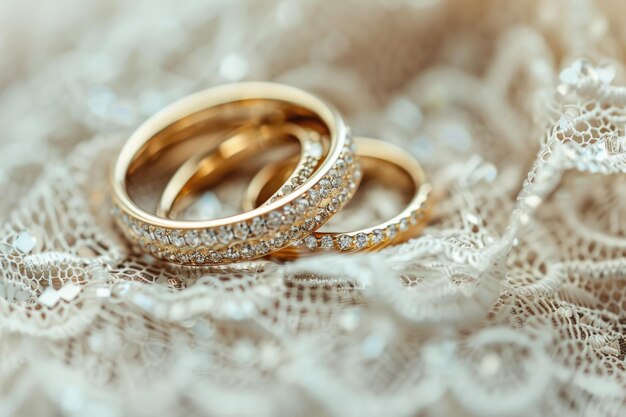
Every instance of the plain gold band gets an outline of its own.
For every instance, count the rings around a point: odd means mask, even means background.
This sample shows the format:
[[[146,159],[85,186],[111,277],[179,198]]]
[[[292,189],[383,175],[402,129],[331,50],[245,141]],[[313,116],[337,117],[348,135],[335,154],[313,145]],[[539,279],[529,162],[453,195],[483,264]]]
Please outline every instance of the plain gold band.
[[[257,128],[245,127],[239,129],[233,134],[229,132],[226,139],[220,142],[218,146],[195,154],[181,165],[172,176],[164,188],[157,206],[156,215],[163,217],[174,218],[200,194],[202,190],[216,183],[225,173],[234,170],[241,164],[245,164],[246,160],[268,148],[283,143],[282,138],[287,135],[296,138],[300,144],[300,155],[298,162],[293,171],[284,181],[285,185],[272,196],[269,200],[273,201],[294,190],[294,185],[301,185],[300,178],[307,179],[317,168],[328,147],[316,131],[302,127],[296,124],[281,124],[276,126],[268,125]],[[251,207],[247,212],[255,209]]]

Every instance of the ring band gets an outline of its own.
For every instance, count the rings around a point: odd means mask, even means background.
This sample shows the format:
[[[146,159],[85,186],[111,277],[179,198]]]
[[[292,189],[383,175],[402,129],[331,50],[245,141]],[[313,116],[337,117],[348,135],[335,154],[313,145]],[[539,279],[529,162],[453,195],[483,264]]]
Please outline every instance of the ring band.
[[[196,93],[170,105],[149,119],[130,137],[121,150],[114,166],[111,178],[115,217],[127,237],[146,251],[159,258],[186,265],[216,265],[257,258],[286,247],[320,227],[350,199],[356,188],[354,179],[357,168],[354,144],[340,115],[330,106],[316,97],[296,88],[270,83],[238,83],[219,87]],[[134,202],[127,191],[127,177],[139,167],[165,152],[172,146],[208,129],[225,131],[251,123],[255,129],[265,124],[282,123],[303,123],[329,138],[329,147],[325,157],[313,174],[299,187],[270,203],[246,212],[224,218],[198,221],[170,219],[153,214]]]
[[[296,138],[300,144],[300,156],[297,165],[290,176],[284,181],[284,185],[271,197],[270,201],[274,201],[288,193],[294,191],[308,179],[315,171],[325,151],[322,138],[317,131],[305,128],[297,124],[264,125],[259,128],[243,128],[220,143],[218,147],[201,152],[195,154],[181,165],[172,176],[164,188],[157,206],[156,215],[163,217],[176,218],[178,213],[184,209],[190,202],[196,199],[201,191],[214,184],[222,178],[223,173],[229,171],[264,149],[283,142],[282,138],[287,134]]]
[[[360,160],[364,178],[383,175],[386,167],[392,166],[406,174],[411,180],[414,190],[411,200],[401,213],[386,221],[365,229],[349,232],[315,232],[289,247],[273,253],[272,258],[289,259],[331,251],[350,252],[368,252],[380,250],[388,245],[400,243],[418,235],[426,224],[429,214],[429,197],[431,193],[431,185],[427,182],[420,164],[402,149],[388,142],[368,138],[358,137],[354,139],[357,146],[357,156]],[[256,206],[264,187],[271,186],[271,182],[281,177],[281,172],[288,168],[285,164],[278,163],[264,167],[252,181],[244,202],[244,209]]]

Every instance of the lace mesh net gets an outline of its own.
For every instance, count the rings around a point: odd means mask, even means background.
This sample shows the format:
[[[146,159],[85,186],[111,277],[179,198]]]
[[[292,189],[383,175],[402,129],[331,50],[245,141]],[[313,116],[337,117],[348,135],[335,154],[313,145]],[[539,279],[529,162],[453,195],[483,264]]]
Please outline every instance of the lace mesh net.
[[[626,416],[626,242],[625,237],[626,107],[623,2],[570,0],[507,2],[492,0],[321,1],[307,0],[276,2],[63,1],[34,3],[10,0],[0,3],[0,43],[9,58],[0,67],[0,123],[5,127],[0,142],[0,230],[0,415],[136,416],[153,415],[277,416],[298,415],[408,416],[421,415],[567,415]],[[202,87],[245,79],[268,79],[298,85],[330,99],[343,111],[354,132],[379,137],[402,145],[423,163],[438,193],[435,217],[423,236],[378,254],[305,259],[284,265],[262,262],[225,268],[184,268],[158,262],[129,248],[112,226],[107,180],[110,164],[124,140],[141,121],[166,104]],[[372,190],[366,199],[375,206],[380,191]]]

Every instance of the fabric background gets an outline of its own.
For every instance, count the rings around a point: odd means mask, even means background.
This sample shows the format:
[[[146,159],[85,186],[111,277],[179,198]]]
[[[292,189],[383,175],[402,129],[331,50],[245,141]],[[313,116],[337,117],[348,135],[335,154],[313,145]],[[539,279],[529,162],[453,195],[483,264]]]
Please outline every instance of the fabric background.
[[[58,0],[53,2],[6,0],[0,3],[0,190],[0,416],[368,416],[626,416],[626,190],[622,182],[626,171],[625,6],[622,1],[548,0],[510,1],[397,0],[189,1]],[[107,179],[111,163],[126,137],[145,119],[171,101],[202,88],[238,80],[272,80],[300,86],[321,95],[340,108],[355,133],[397,142],[421,161],[439,195],[434,220],[422,237],[372,256],[331,256],[280,265],[265,262],[222,268],[186,268],[160,263],[131,249],[113,227]],[[385,213],[386,191],[373,189],[368,195],[369,208],[357,210],[362,221]]]

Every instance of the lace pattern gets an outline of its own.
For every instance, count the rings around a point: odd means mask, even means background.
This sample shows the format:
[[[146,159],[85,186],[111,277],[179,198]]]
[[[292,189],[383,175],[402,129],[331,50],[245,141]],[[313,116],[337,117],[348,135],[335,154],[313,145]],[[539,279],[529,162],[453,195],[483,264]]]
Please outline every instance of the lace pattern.
[[[0,218],[0,416],[280,415],[408,416],[413,415],[528,415],[621,416],[626,414],[626,252],[623,178],[626,167],[626,92],[622,54],[624,5],[618,1],[555,0],[522,2],[422,0],[329,2],[314,0],[275,2],[82,2],[67,0],[41,6],[32,25],[18,24],[34,5],[13,0],[0,5],[1,42],[14,56],[10,65],[0,66],[0,121],[5,128],[0,144]],[[135,126],[165,104],[199,88],[240,79],[270,79],[306,87],[339,105],[354,131],[399,143],[422,161],[438,193],[435,218],[423,236],[377,254],[304,259],[281,266],[266,261],[220,268],[188,268],[161,263],[128,246],[112,226],[107,180],[112,157]]]

